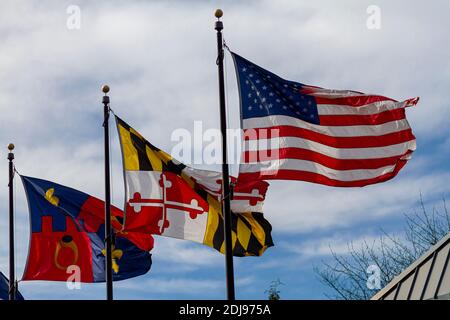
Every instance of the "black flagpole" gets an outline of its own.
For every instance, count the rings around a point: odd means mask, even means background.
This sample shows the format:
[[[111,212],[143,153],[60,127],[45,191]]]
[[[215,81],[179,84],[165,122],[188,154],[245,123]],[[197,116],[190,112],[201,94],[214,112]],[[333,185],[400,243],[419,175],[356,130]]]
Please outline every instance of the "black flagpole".
[[[9,261],[9,300],[15,300],[16,295],[15,280],[15,260],[14,235],[14,195],[13,190],[14,168],[13,162],[14,158],[14,154],[13,152],[14,148],[14,144],[10,143],[8,146],[9,154],[8,152],[9,168],[9,185],[8,183],[9,191]]]
[[[220,122],[222,137],[222,198],[223,202],[222,209],[224,220],[225,255],[226,265],[227,291],[227,297],[230,301],[235,300],[234,275],[232,242],[231,223],[230,196],[230,192],[229,169],[227,157],[227,136],[226,132],[227,128],[226,113],[224,78],[224,69],[223,65],[224,55],[222,34],[223,24],[220,19],[223,15],[222,10],[217,9],[214,16],[218,19],[215,24],[215,29],[217,32],[217,44],[218,56],[217,61],[219,77],[220,112]]]
[[[107,94],[110,89],[108,85],[104,85],[101,90],[104,94],[102,101],[104,105],[104,120],[103,124],[104,130],[104,151],[105,161],[104,165],[105,169],[105,247],[106,251],[105,260],[107,297],[107,300],[113,300],[113,288],[112,265],[112,239],[111,216],[110,182],[110,163],[109,140],[109,121],[110,109],[109,104],[110,100]]]

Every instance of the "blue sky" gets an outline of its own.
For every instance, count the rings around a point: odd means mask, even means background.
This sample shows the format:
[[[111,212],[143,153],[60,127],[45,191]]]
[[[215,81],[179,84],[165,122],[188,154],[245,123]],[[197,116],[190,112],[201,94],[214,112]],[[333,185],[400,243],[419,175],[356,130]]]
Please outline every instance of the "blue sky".
[[[271,281],[278,278],[286,285],[280,286],[282,299],[322,299],[327,290],[314,275],[313,266],[330,257],[329,245],[337,252],[345,253],[347,242],[375,239],[381,234],[380,228],[398,234],[404,227],[403,214],[417,209],[420,192],[429,207],[441,205],[441,199],[449,196],[450,111],[447,94],[450,83],[450,24],[447,15],[450,10],[448,1],[345,1],[227,1],[61,1],[3,0],[0,4],[0,143],[4,169],[0,171],[0,181],[5,181],[0,196],[0,270],[8,274],[7,195],[7,143],[16,143],[16,168],[23,174],[50,180],[79,189],[101,198],[103,194],[103,165],[101,85],[107,82],[111,87],[111,106],[116,113],[142,133],[152,143],[169,152],[175,144],[169,136],[177,128],[193,129],[194,121],[201,120],[204,128],[219,128],[215,33],[213,13],[218,6],[224,10],[224,37],[229,47],[241,55],[287,79],[333,89],[348,89],[385,95],[399,100],[420,96],[420,104],[406,111],[419,146],[409,163],[393,181],[360,189],[339,189],[299,182],[273,181],[269,190],[265,205],[265,215],[272,224],[275,246],[259,258],[235,258],[237,297],[243,299],[262,299]],[[190,242],[160,237],[156,238],[152,269],[147,275],[115,284],[115,296],[120,299],[225,299],[225,274],[223,257],[212,249]],[[43,282],[22,282],[20,288],[25,297],[31,299],[104,299],[104,284],[83,284],[81,290],[67,290],[65,283]],[[28,214],[22,186],[17,182],[15,191],[17,251],[17,274],[22,275],[28,245]],[[116,133],[112,129],[113,203],[121,208],[123,201],[123,186],[119,145]],[[231,128],[238,125],[238,97],[231,57],[226,57],[227,95]],[[372,31],[366,27],[368,5],[377,5],[381,11],[381,29]],[[66,25],[68,5],[78,5],[81,10],[81,29],[69,30]]]

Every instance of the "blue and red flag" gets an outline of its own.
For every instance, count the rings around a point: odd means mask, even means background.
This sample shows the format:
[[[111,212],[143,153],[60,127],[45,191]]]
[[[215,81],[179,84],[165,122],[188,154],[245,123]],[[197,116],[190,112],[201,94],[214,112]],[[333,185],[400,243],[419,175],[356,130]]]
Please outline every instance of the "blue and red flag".
[[[67,281],[76,266],[80,272],[80,282],[105,282],[105,251],[104,202],[80,191],[45,180],[21,176],[28,200],[31,230],[30,244],[27,264],[22,280],[38,280]],[[111,210],[112,220],[112,226],[115,232],[115,239],[112,253],[113,263],[113,280],[123,280],[147,273],[151,266],[151,256],[149,252],[153,247],[153,239],[151,235],[121,232],[122,228],[123,212],[113,206]]]

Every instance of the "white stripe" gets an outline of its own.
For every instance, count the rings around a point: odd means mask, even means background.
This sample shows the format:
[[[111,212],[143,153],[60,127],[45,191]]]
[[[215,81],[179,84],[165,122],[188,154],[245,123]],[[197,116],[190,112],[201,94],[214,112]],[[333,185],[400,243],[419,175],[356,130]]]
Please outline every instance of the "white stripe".
[[[266,163],[250,164],[240,164],[240,173],[246,173],[259,172],[279,170],[300,170],[320,174],[334,180],[345,181],[355,181],[375,178],[384,174],[394,171],[395,165],[388,166],[376,169],[339,170],[332,169],[311,161],[292,159],[282,159],[284,160],[270,161]]]
[[[337,159],[372,159],[390,157],[402,155],[408,150],[416,150],[416,141],[412,140],[402,143],[382,147],[364,148],[335,148],[313,141],[301,138],[293,137],[280,137],[282,138],[277,138],[254,140],[248,140],[244,142],[244,151],[260,151],[271,150],[270,157],[274,159],[277,158],[276,152],[281,148],[296,148],[310,150]]]
[[[378,136],[409,129],[410,127],[406,119],[393,121],[378,125],[345,126],[323,126],[314,124],[288,116],[282,115],[271,115],[271,116],[243,119],[243,129],[262,128],[269,128],[275,126],[291,126],[305,129],[326,135],[336,137],[350,137],[373,136]]]
[[[367,94],[355,91],[347,90],[343,90],[329,89],[307,86],[303,86],[302,89],[306,90],[310,90],[313,91],[307,94],[326,98],[334,99],[332,98],[340,98],[353,97],[357,96],[364,97],[379,96],[377,95],[371,94]]]
[[[377,114],[385,111],[398,109],[405,108],[407,104],[407,101],[398,102],[390,101],[379,101],[362,106],[358,107],[354,107],[346,105],[320,104],[317,105],[319,115],[366,115]]]

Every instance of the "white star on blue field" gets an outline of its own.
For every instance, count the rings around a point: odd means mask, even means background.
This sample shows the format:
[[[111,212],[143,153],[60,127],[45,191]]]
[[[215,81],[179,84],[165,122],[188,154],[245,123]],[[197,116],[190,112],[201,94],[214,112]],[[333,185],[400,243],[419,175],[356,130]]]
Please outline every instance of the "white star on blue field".
[[[316,124],[319,124],[319,117],[315,100],[312,96],[301,93],[303,85],[292,81],[285,80],[236,54],[233,54],[234,59],[239,76],[238,77],[239,86],[241,93],[241,101],[242,115],[243,119],[273,115],[284,115],[294,117],[298,119]]]
[[[210,1],[78,1],[81,16],[80,28],[68,28],[69,8],[73,1],[1,0],[0,5],[0,112],[0,151],[3,162],[0,178],[4,187],[0,192],[0,271],[8,275],[8,241],[7,144],[15,143],[15,166],[21,174],[53,181],[104,198],[103,166],[102,84],[110,85],[111,108],[153,144],[168,152],[176,143],[170,138],[176,129],[184,128],[193,133],[194,121],[202,121],[203,131],[219,127],[219,96],[216,59],[217,49],[214,12],[217,7],[223,8],[224,37],[230,50],[290,82],[285,83],[269,74],[255,73],[246,65],[240,85],[246,86],[242,112],[247,115],[279,111],[315,123],[318,119],[313,103],[299,93],[297,86],[304,84],[378,94],[400,100],[420,96],[418,105],[407,109],[407,117],[417,139],[417,149],[404,169],[391,181],[362,188],[334,188],[297,181],[270,181],[263,214],[272,224],[274,245],[260,257],[234,258],[237,299],[266,299],[269,283],[278,279],[284,284],[279,287],[281,299],[325,299],[330,290],[319,281],[312,268],[332,259],[330,247],[337,253],[345,254],[349,240],[356,244],[377,239],[385,231],[401,235],[405,226],[404,214],[418,208],[421,193],[427,207],[439,206],[450,194],[450,153],[448,91],[450,84],[450,22],[447,17],[450,7],[449,1],[377,1],[381,14],[381,29],[372,30],[366,26],[368,1],[347,0],[343,3],[329,0],[320,1],[272,0],[236,2]],[[217,251],[197,243],[155,236],[152,268],[146,275],[114,283],[116,299],[225,299],[225,259]],[[105,299],[105,284],[82,284],[81,289],[68,290],[65,283],[22,281],[18,287],[26,299]],[[22,276],[27,256],[29,235],[28,209],[22,185],[17,178],[15,186],[16,228],[16,274]],[[239,128],[240,100],[232,56],[225,52],[226,92],[230,128]],[[123,207],[124,191],[121,154],[115,126],[111,125],[112,193],[114,206]],[[189,164],[197,168],[217,170],[219,166]],[[192,154],[201,151],[201,142],[192,144]],[[232,173],[237,174],[237,165],[232,165]]]

